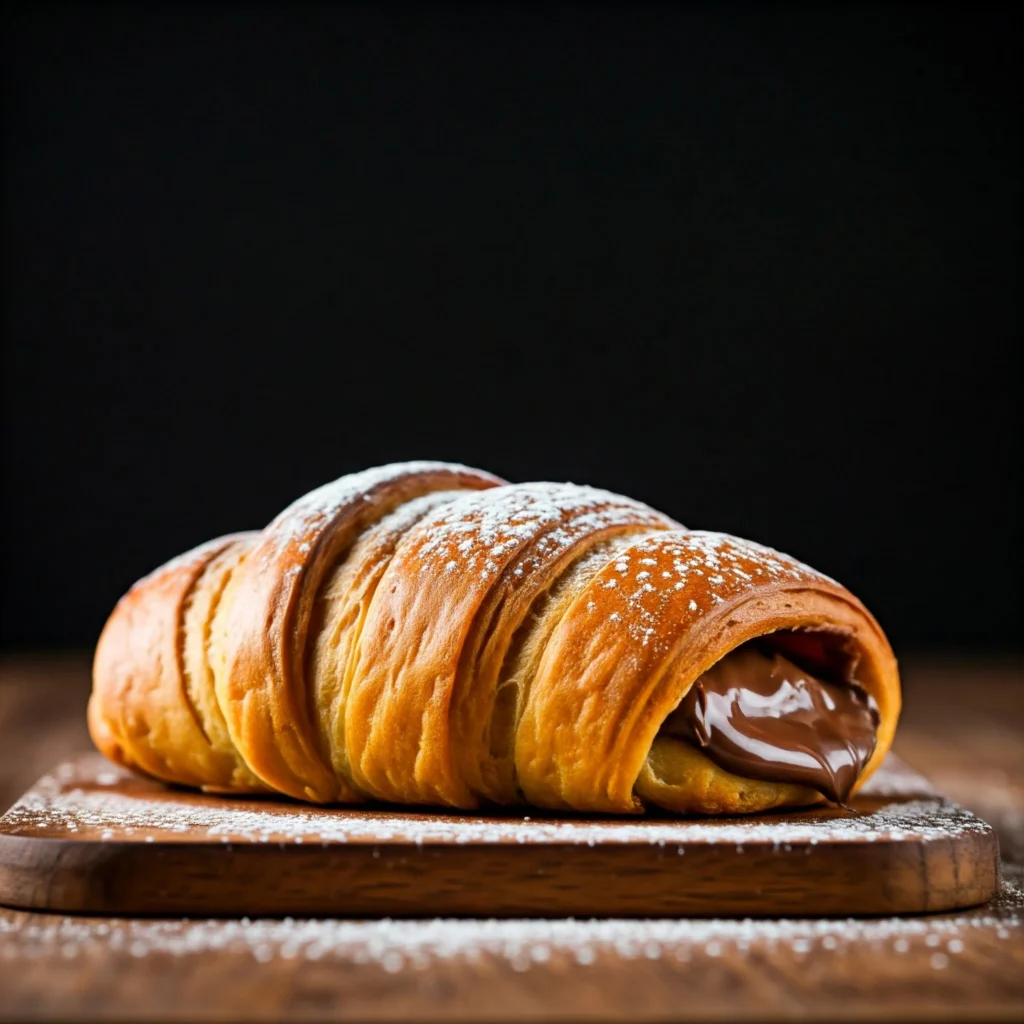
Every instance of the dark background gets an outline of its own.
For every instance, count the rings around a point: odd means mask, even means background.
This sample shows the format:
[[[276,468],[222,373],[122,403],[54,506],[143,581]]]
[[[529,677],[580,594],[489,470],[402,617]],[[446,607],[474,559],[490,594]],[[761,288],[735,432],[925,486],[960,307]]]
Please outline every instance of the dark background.
[[[693,525],[737,532],[788,551],[848,583],[875,610],[899,651],[921,648],[1017,649],[1021,622],[1018,370],[1021,217],[1020,30],[1014,7],[622,7],[416,10],[31,6],[4,14],[2,645],[10,648],[91,645],[116,597],[141,573],[210,535],[263,523],[301,492],[352,469],[413,456],[458,459],[519,479],[574,479],[633,494]]]

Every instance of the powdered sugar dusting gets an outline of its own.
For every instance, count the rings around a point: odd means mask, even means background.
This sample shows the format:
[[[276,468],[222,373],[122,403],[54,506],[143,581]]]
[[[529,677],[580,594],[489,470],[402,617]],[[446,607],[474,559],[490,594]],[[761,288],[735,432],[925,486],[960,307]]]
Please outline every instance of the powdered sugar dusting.
[[[466,816],[380,809],[308,810],[290,803],[227,800],[182,795],[144,782],[119,789],[121,772],[103,773],[112,783],[102,785],[94,772],[66,765],[65,773],[46,777],[5,815],[1,822],[4,832],[30,835],[37,829],[100,832],[101,841],[142,839],[155,834],[162,840],[202,836],[234,842],[278,843],[367,844],[406,842],[418,845],[513,843],[528,845],[561,844],[648,844],[683,848],[689,844],[766,845],[785,852],[798,845],[874,841],[944,842],[962,833],[991,833],[990,827],[969,812],[935,797],[888,803],[871,812],[851,815],[839,810],[814,817],[799,813],[768,819],[668,820],[656,818],[603,819],[593,820],[540,817],[536,811],[521,817]]]
[[[250,533],[235,533],[222,536],[205,542],[187,551],[173,557],[141,578],[133,585],[132,590],[139,588],[158,577],[167,574],[208,561],[232,542],[238,540],[246,539],[255,535]]]
[[[610,620],[621,624],[622,632],[634,646],[660,653],[668,648],[678,635],[678,628],[697,615],[703,615],[716,607],[743,597],[768,584],[835,583],[830,578],[796,560],[773,549],[730,535],[705,531],[674,531],[647,536],[597,576],[591,586],[614,592],[603,606]]]
[[[470,475],[500,483],[500,479],[482,471],[459,464],[420,460],[384,465],[344,476],[303,495],[281,512],[267,528],[267,532],[275,537],[280,547],[286,546],[289,541],[302,538],[322,524],[330,521],[344,509],[360,501],[368,500],[369,492],[381,485],[408,476],[427,473],[448,472]]]
[[[197,958],[220,952],[251,957],[255,964],[281,960],[326,961],[364,965],[389,974],[427,969],[441,962],[489,960],[517,972],[582,970],[614,960],[663,960],[673,964],[704,963],[719,956],[742,957],[748,954],[802,958],[812,953],[846,955],[867,948],[925,964],[936,970],[948,969],[979,938],[1020,942],[1024,902],[1012,868],[997,900],[982,910],[943,916],[861,919],[472,919],[382,920],[282,919],[199,920],[89,919],[50,916],[12,919],[0,916],[0,959],[11,960],[51,955],[56,947],[67,960],[122,953],[134,958],[155,955]]]
[[[506,565],[513,564],[512,574],[522,580],[542,565],[551,562],[583,538],[615,526],[638,525],[667,528],[678,526],[673,520],[639,502],[602,490],[573,484],[544,482],[506,486],[468,493],[441,510],[438,515],[417,528],[415,558],[424,574],[446,572],[454,562],[458,571],[474,575],[483,585],[494,578]]]

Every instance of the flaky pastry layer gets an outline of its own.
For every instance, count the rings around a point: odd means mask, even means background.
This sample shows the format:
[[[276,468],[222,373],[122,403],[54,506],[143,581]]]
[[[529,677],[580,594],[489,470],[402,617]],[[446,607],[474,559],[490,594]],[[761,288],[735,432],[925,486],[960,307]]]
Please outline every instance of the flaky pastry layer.
[[[701,673],[742,643],[771,634],[810,633],[853,653],[858,682],[876,699],[880,715],[877,748],[860,781],[865,781],[889,750],[901,704],[896,662],[882,630],[861,603],[835,581],[776,551],[727,535],[690,530],[644,504],[599,489],[554,483],[509,485],[481,471],[443,463],[406,463],[346,476],[299,499],[262,531],[220,538],[181,556],[136,584],[114,609],[97,646],[88,724],[98,749],[119,763],[161,780],[227,793],[279,792],[320,804],[370,799],[471,809],[486,804],[527,803],[544,808],[633,814],[652,804],[678,813],[743,813],[815,802],[818,794],[796,786],[738,778],[693,747],[658,730]]]

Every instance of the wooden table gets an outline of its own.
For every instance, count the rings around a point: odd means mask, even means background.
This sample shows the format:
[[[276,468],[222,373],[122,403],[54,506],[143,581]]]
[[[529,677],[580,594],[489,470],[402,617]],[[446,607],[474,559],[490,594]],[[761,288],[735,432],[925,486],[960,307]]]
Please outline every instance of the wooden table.
[[[486,921],[200,921],[73,918],[0,910],[0,1019],[263,1020],[421,1020],[598,1019],[608,1020],[931,1019],[1020,1019],[1024,1002],[1024,673],[1019,664],[908,659],[904,667],[906,709],[896,750],[951,797],[988,819],[999,831],[1004,857],[1004,891],[994,903],[974,911],[907,919],[739,921],[722,920]],[[88,658],[7,658],[0,666],[0,807],[6,807],[39,775],[69,755],[89,748],[83,720],[88,688]]]

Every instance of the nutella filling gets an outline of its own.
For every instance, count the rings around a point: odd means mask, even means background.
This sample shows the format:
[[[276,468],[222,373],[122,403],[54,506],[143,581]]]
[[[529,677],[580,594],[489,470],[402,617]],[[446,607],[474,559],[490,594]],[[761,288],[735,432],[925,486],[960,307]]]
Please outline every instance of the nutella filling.
[[[731,652],[699,677],[661,730],[699,746],[717,765],[738,776],[760,780],[798,784],[817,790],[832,802],[844,804],[875,749],[879,714],[874,700],[856,683],[827,682],[801,668],[775,650],[751,642]]]

